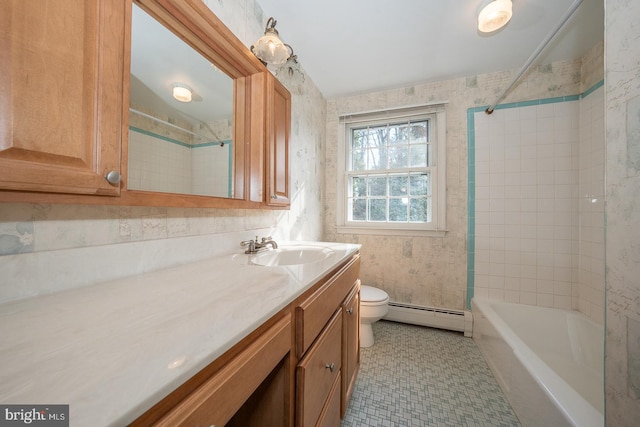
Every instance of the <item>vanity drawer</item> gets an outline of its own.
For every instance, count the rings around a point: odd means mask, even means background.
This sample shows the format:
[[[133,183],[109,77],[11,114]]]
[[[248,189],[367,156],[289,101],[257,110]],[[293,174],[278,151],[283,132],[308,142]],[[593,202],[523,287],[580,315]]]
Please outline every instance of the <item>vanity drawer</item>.
[[[322,286],[296,308],[296,352],[297,357],[301,357],[307,350],[325,326],[336,309],[340,306],[347,296],[358,279],[360,271],[360,257],[357,255]]]
[[[323,409],[319,419],[316,425],[318,427],[335,427],[340,425],[341,415],[341,405],[340,378],[337,378],[331,390],[330,395]]]
[[[310,349],[297,367],[296,384],[297,409],[298,417],[297,426],[314,426],[319,418],[334,386],[341,379],[342,323],[342,311],[338,310],[316,342]],[[337,408],[339,419],[340,404],[339,399]]]

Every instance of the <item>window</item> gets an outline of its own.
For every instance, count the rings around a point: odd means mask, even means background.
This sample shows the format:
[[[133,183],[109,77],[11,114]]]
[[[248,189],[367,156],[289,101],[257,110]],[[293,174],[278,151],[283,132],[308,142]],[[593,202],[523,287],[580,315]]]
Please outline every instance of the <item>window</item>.
[[[443,235],[445,215],[445,117],[443,105],[402,109],[381,112],[361,114],[341,117],[341,127],[339,147],[341,155],[338,194],[338,231],[346,233],[411,234]]]

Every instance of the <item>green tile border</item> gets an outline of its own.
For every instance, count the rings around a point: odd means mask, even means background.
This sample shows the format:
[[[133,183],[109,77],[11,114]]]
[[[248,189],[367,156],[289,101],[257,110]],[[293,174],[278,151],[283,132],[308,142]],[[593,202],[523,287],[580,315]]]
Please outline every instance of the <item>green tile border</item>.
[[[471,310],[471,301],[474,295],[475,265],[475,113],[487,111],[488,106],[476,107],[467,109],[467,130],[468,152],[468,222],[467,245],[467,287],[466,308]],[[498,110],[573,101],[583,99],[604,85],[604,80],[601,80],[581,94],[558,97],[501,104],[495,106],[494,110]]]
[[[468,222],[467,245],[467,309],[471,308],[470,304],[474,293],[475,259],[475,112],[485,111],[487,107],[480,107],[468,109],[467,114],[468,153]]]
[[[151,132],[137,127],[129,126],[129,130],[132,131],[149,136],[174,144],[191,149],[191,145],[171,138]]]
[[[194,144],[192,145],[161,135],[140,128],[129,126],[129,130],[149,136],[174,144],[191,149],[195,148],[212,146],[219,145],[221,141],[226,145],[232,145],[232,140],[215,141],[199,144]]]
[[[581,93],[581,98],[585,98],[593,92],[598,89],[604,85],[604,80],[600,80],[600,81],[587,90],[582,94]]]

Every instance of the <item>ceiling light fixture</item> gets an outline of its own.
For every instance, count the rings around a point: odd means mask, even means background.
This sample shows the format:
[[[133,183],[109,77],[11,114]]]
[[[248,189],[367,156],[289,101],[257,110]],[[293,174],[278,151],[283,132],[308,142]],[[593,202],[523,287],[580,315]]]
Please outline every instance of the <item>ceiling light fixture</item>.
[[[494,0],[485,6],[481,11],[478,17],[478,30],[482,32],[492,32],[498,30],[508,23],[512,16],[512,4],[511,0]]]
[[[267,64],[277,65],[284,64],[293,54],[291,47],[285,44],[280,40],[278,31],[275,28],[277,21],[272,17],[270,17],[266,25],[264,34],[251,48],[252,53],[266,65]]]
[[[173,87],[173,97],[177,100],[181,102],[187,103],[192,101],[192,92],[185,84],[176,83]]]

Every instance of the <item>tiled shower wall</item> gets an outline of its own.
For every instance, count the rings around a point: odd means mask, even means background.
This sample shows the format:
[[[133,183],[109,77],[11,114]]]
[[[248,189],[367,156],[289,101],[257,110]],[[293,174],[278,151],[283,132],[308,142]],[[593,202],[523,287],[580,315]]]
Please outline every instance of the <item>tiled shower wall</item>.
[[[150,191],[163,191],[179,193],[188,193],[191,189],[191,150],[187,144],[173,143],[152,134],[131,129],[129,133],[129,159],[128,182],[129,188]]]
[[[158,135],[131,129],[129,133],[129,167],[128,176],[129,188],[151,191],[159,191],[177,193],[198,194],[222,197],[228,197],[230,190],[230,156],[231,142],[227,140],[223,147],[216,143],[195,145],[180,143]]]
[[[200,194],[225,197],[232,195],[232,181],[231,166],[232,156],[231,151],[233,146],[230,140],[222,146],[216,143],[192,147],[191,152],[192,176],[191,189],[194,194]]]
[[[470,120],[470,143],[475,155],[475,195],[469,201],[475,207],[474,236],[474,295],[520,303],[568,309],[579,309],[602,324],[604,307],[603,267],[604,251],[603,181],[604,117],[602,84],[598,84],[582,96],[573,96],[505,105],[490,115],[475,110]]]
[[[604,197],[605,159],[604,108],[604,86],[581,98],[580,105],[579,187],[579,241],[578,286],[578,310],[603,324],[604,314],[604,275],[605,238]]]

